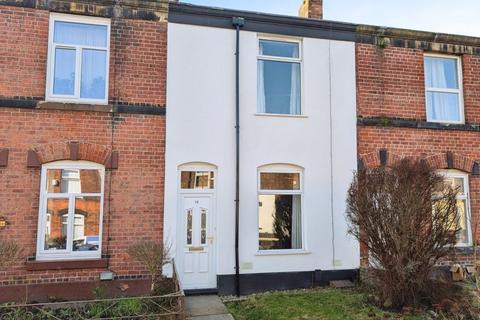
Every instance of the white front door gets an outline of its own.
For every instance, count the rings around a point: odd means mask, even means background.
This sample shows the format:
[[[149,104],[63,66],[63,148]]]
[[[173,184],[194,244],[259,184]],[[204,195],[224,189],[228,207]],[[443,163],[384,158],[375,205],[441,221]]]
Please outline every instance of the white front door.
[[[212,197],[209,195],[182,195],[181,218],[182,226],[178,241],[181,246],[179,251],[183,256],[182,271],[182,284],[184,289],[195,289],[216,288],[216,276],[214,262],[213,232],[212,223]]]

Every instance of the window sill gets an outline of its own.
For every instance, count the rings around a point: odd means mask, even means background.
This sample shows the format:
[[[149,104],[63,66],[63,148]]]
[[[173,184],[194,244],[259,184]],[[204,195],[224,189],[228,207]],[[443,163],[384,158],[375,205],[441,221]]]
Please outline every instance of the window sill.
[[[446,126],[451,125],[463,125],[466,123],[463,121],[447,121],[435,120],[431,120],[427,119],[426,122],[429,123],[434,123],[444,125]]]
[[[80,269],[107,269],[108,259],[104,258],[100,259],[80,260],[81,259],[74,260],[49,260],[47,261],[29,260],[26,263],[26,267],[27,271],[57,270]]]
[[[37,108],[41,109],[60,110],[86,111],[105,112],[113,112],[113,105],[109,104],[93,103],[82,102],[78,101],[74,102],[64,101],[65,102],[53,101],[42,101],[37,103]]]
[[[277,117],[294,118],[309,118],[307,117],[309,116],[300,114],[301,115],[283,114],[265,113],[257,113],[253,114],[256,116],[267,117]]]
[[[267,250],[259,251],[254,255],[257,256],[271,256],[290,255],[304,255],[311,254],[311,252],[306,250],[300,249],[293,249],[289,250]]]

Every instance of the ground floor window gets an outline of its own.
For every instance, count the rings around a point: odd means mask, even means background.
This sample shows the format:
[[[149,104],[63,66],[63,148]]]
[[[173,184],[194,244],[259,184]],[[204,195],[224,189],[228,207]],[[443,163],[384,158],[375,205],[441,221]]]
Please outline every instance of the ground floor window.
[[[40,200],[39,225],[37,247],[37,259],[43,260],[54,259],[83,258],[101,258],[101,232],[103,208],[104,166],[84,161],[61,161],[43,165],[42,170]]]
[[[446,184],[450,185],[454,190],[457,190],[457,206],[458,220],[456,224],[456,230],[461,229],[457,234],[457,246],[468,246],[472,244],[470,224],[470,221],[469,188],[468,175],[458,171],[452,170],[441,172],[443,173]]]
[[[259,250],[303,249],[302,232],[302,204],[301,171],[298,169],[287,168],[282,173],[281,168],[270,169],[267,167],[262,169],[259,173],[258,204],[259,246]]]

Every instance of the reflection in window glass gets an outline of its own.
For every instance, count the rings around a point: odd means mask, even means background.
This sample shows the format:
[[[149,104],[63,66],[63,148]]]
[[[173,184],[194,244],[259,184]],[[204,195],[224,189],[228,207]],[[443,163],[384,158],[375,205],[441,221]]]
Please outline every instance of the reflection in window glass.
[[[192,209],[189,209],[187,212],[187,231],[186,229],[187,235],[187,244],[190,245],[192,244],[193,218],[193,214]]]
[[[100,207],[101,201],[100,197],[75,197],[74,231],[72,246],[73,251],[96,251],[99,249],[100,233]]]
[[[55,51],[55,63],[54,67],[53,88],[53,94],[60,95],[74,95],[75,85],[75,78],[76,50],[74,49],[57,48]]]
[[[106,94],[106,74],[107,56],[107,52],[102,50],[94,50],[84,49],[82,53],[82,68],[80,98],[99,99],[104,99]]]
[[[64,216],[67,215],[68,217],[68,206],[69,202],[68,198],[63,198],[59,199],[48,199],[47,204],[46,225],[45,229],[44,250],[66,250],[67,226],[67,221]]]
[[[260,189],[265,190],[300,190],[300,173],[283,173],[265,172],[261,172],[260,175]]]
[[[181,171],[181,189],[214,189],[214,171]]]
[[[299,58],[299,43],[292,42],[288,42],[269,40],[259,40],[259,55],[272,56],[291,58]]]
[[[101,176],[99,170],[85,169],[47,169],[47,191],[50,193],[101,193]]]
[[[206,244],[206,228],[207,210],[203,208],[201,210],[201,244]]]
[[[259,195],[259,250],[287,249],[302,249],[301,209],[301,195]]]

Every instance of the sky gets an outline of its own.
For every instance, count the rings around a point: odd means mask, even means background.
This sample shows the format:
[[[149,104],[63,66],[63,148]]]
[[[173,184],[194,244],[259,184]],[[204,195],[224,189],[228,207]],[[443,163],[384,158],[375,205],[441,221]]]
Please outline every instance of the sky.
[[[324,6],[324,19],[338,21],[376,25],[455,34],[475,36],[480,36],[480,0],[323,0]],[[288,15],[296,15],[302,0],[179,0],[183,2],[202,5]]]

